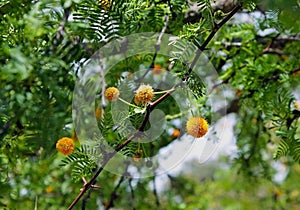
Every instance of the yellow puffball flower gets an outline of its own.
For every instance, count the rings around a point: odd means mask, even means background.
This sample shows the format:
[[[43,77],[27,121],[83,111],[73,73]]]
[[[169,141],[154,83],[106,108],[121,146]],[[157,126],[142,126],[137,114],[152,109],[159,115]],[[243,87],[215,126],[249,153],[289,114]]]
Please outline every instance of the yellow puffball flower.
[[[70,154],[74,151],[75,145],[73,139],[72,139],[68,137],[62,137],[64,138],[59,139],[56,144],[56,149],[61,153],[65,155],[69,155]]]
[[[105,97],[108,101],[112,102],[117,100],[119,97],[120,92],[119,91],[117,88],[113,87],[110,87],[106,89],[105,93]]]
[[[209,126],[207,122],[204,118],[200,117],[193,117],[189,119],[186,124],[186,128],[188,133],[189,134],[194,137],[198,138],[203,136],[207,133]]]
[[[134,92],[136,92],[135,96],[134,101],[136,104],[140,103],[144,103],[143,104],[151,102],[154,97],[154,91],[152,87],[153,86],[143,84]]]

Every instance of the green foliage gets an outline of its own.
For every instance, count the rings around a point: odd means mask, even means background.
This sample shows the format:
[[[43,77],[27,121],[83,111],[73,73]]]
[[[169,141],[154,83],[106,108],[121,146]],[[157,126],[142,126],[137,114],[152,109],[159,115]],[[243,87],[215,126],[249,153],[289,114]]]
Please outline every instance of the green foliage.
[[[101,158],[101,154],[93,144],[93,147],[86,145],[81,145],[81,148],[75,151],[65,159],[62,162],[61,166],[71,165],[72,169],[72,173],[71,174],[73,179],[78,182],[79,181],[84,177],[91,177],[98,166],[95,164],[100,160],[95,160],[95,157]]]
[[[195,164],[191,163],[185,168],[187,170],[175,177],[170,177],[170,187],[161,194],[160,200],[164,209],[247,209],[258,209],[262,208],[267,209],[275,208],[273,209],[287,208],[291,209],[296,208],[299,204],[299,197],[298,182],[294,182],[298,179],[299,173],[299,165],[295,165],[291,167],[291,171],[284,184],[275,183],[270,181],[261,179],[254,182],[245,177],[237,175],[239,171],[235,168],[225,169],[222,161],[218,163],[214,162],[200,166],[196,162]]]
[[[299,2],[295,0],[289,1],[267,1],[261,2],[250,0],[237,1],[242,8],[235,17],[224,25],[218,25],[229,13],[223,9],[210,6],[212,1],[158,0],[141,0],[125,1],[106,0],[28,1],[13,0],[0,2],[0,64],[0,208],[15,209],[34,209],[37,202],[37,209],[65,209],[72,201],[82,186],[81,179],[89,180],[114,149],[119,147],[138,129],[145,131],[145,135],[136,138],[120,150],[126,161],[116,163],[116,171],[125,176],[119,177],[104,170],[94,183],[102,188],[89,190],[84,196],[82,205],[89,209],[97,209],[100,205],[128,209],[209,209],[259,209],[291,209],[299,205],[297,180],[299,169],[300,154],[299,107],[294,105],[299,87],[299,50]],[[148,160],[179,139],[169,134],[171,130],[180,129],[180,137],[185,134],[186,114],[201,113],[213,126],[215,111],[207,104],[211,91],[217,91],[220,84],[226,91],[229,106],[223,108],[235,113],[237,121],[234,129],[238,151],[233,162],[228,165],[234,170],[215,170],[201,181],[194,179],[195,175],[204,173],[200,171],[169,178],[171,187],[165,196],[156,196],[153,178],[139,180],[129,179],[129,166],[137,167],[137,174],[147,168]],[[133,105],[128,107],[121,101],[108,104],[103,98],[104,86],[97,90],[96,107],[103,111],[96,121],[101,135],[95,134],[89,135],[85,130],[77,133],[80,141],[71,155],[63,158],[55,149],[56,141],[62,137],[71,135],[72,123],[82,125],[88,121],[80,119],[72,120],[72,103],[74,86],[84,73],[84,68],[91,57],[102,46],[129,34],[144,32],[161,32],[163,28],[170,34],[179,37],[168,41],[173,53],[169,57],[158,54],[140,54],[129,57],[113,66],[104,76],[106,86],[122,86],[120,97]],[[133,95],[140,84],[161,81],[166,72],[185,81],[177,100],[186,100],[186,105],[179,107],[175,99],[169,96],[154,108],[165,113],[164,119],[155,114],[145,122],[145,126],[141,127],[147,114],[146,106],[134,103]],[[199,47],[210,40],[203,51],[219,75],[220,82],[209,91],[203,79],[189,68]],[[282,184],[274,184],[274,159],[290,169],[289,175]],[[161,122],[165,122],[157,141],[146,142],[157,134],[150,129]],[[164,70],[161,75],[153,75],[151,70],[158,63]],[[92,79],[81,86],[94,90],[95,83]],[[153,87],[156,92],[171,89],[171,85]],[[79,92],[86,100],[90,100],[92,94]],[[127,45],[113,46],[110,52]],[[151,161],[151,167],[155,168],[160,163]],[[192,98],[198,103],[194,106],[188,102]],[[146,160],[140,162],[139,151]],[[142,81],[136,80],[147,71]],[[137,39],[134,47],[142,46]],[[164,94],[156,94],[155,101]],[[231,100],[239,102],[232,107]],[[127,161],[136,158],[134,163]]]

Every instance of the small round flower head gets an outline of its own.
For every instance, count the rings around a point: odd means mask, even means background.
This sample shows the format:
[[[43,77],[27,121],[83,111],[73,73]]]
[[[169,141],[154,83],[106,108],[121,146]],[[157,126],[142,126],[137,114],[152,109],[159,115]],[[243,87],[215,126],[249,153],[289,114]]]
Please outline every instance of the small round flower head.
[[[75,145],[73,139],[66,137],[62,137],[64,138],[59,139],[56,144],[56,149],[61,153],[65,155],[69,155],[70,154],[74,151]]]
[[[186,124],[186,128],[188,133],[189,134],[194,137],[198,138],[203,136],[207,133],[208,129],[209,126],[207,122],[204,118],[200,117],[193,117],[189,119]]]
[[[112,102],[117,100],[119,97],[120,92],[119,91],[117,88],[113,87],[110,87],[106,89],[105,93],[105,97],[108,101]]]
[[[151,102],[154,97],[154,91],[152,87],[153,86],[147,85],[142,84],[135,92],[136,92],[135,96],[134,101],[136,104],[143,103],[143,104]]]

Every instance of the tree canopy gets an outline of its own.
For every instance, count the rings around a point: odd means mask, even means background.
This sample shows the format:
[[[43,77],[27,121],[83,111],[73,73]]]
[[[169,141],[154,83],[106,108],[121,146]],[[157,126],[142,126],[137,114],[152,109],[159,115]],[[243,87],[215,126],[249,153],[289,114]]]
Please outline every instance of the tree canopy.
[[[300,204],[298,183],[300,155],[300,94],[299,90],[300,72],[300,5],[298,0],[282,1],[231,0],[227,1],[194,0],[190,1],[178,0],[66,0],[4,1],[0,2],[1,23],[0,28],[0,151],[0,207],[6,209],[108,209],[112,208],[125,209],[297,209]],[[237,152],[228,156],[220,156],[218,160],[208,161],[221,144],[224,131],[218,130],[216,124],[233,114],[236,120],[233,131]],[[205,164],[201,165],[196,161],[187,162],[179,174],[170,174],[172,167],[184,161],[184,157],[194,146],[193,142],[200,142],[204,148],[198,156]],[[286,175],[280,181],[276,180],[277,173]],[[160,178],[163,173],[167,181]],[[164,187],[158,189],[158,184]]]

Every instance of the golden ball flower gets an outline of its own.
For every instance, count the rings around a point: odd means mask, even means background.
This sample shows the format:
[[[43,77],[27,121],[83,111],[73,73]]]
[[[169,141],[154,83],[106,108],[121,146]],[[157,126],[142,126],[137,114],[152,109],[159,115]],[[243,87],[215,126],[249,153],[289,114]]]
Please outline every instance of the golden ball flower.
[[[134,101],[136,104],[143,103],[143,104],[151,102],[154,97],[154,91],[152,87],[153,86],[143,84],[134,92],[136,92],[135,96]]]
[[[56,144],[56,149],[61,153],[65,155],[69,155],[70,154],[74,151],[75,147],[75,145],[73,139],[72,139],[68,137],[64,137],[60,139],[59,139]]]
[[[113,87],[110,87],[106,89],[105,93],[105,97],[108,101],[112,102],[117,100],[119,97],[120,92],[119,91],[117,88]]]
[[[186,124],[186,128],[188,133],[189,134],[194,137],[198,138],[203,136],[207,133],[209,126],[207,122],[204,118],[200,117],[193,117],[189,119]]]

